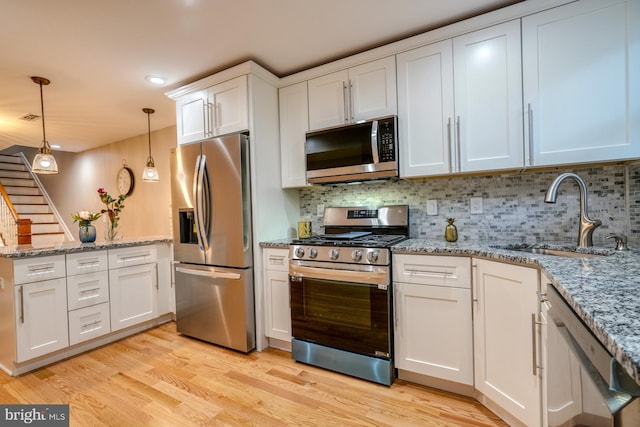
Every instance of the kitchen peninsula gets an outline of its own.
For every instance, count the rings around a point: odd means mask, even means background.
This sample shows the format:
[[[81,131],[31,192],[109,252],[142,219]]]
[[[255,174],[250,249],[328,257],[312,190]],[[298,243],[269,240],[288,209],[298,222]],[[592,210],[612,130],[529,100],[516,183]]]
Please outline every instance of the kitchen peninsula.
[[[168,321],[172,319],[173,294],[170,263],[171,259],[171,239],[166,237],[147,237],[92,243],[67,242],[39,247],[29,245],[0,248],[0,339],[4,343],[0,352],[0,368],[12,375],[17,375],[111,342]]]

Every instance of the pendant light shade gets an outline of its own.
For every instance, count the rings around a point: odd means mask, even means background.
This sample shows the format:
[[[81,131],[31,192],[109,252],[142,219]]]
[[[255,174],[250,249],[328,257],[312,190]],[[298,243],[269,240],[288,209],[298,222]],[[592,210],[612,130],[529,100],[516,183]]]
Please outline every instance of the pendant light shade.
[[[31,78],[34,83],[39,84],[40,88],[41,112],[43,136],[43,140],[38,152],[34,158],[32,166],[32,170],[34,173],[45,174],[58,174],[58,167],[55,159],[51,152],[50,145],[46,139],[43,95],[42,86],[50,84],[50,80],[42,77],[33,76]]]
[[[155,110],[148,108],[143,108],[143,112],[147,114],[148,118],[148,146],[149,154],[146,163],[146,167],[144,168],[142,180],[145,182],[159,182],[159,175],[153,159],[151,155],[151,144],[150,121],[150,114],[154,114]]]

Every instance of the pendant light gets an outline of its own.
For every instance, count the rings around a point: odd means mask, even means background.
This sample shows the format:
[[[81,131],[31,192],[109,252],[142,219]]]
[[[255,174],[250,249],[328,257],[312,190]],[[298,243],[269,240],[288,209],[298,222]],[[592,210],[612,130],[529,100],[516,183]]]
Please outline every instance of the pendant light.
[[[41,174],[58,174],[58,167],[55,159],[51,152],[50,145],[46,139],[44,109],[42,85],[50,85],[50,80],[42,77],[33,76],[31,77],[32,81],[40,86],[41,111],[43,138],[42,144],[33,160],[32,169],[33,172]]]
[[[151,142],[150,119],[150,114],[154,114],[155,110],[148,108],[143,108],[143,112],[147,114],[148,118],[148,143],[149,155],[146,162],[146,166],[143,172],[142,180],[146,182],[159,182],[159,175],[153,159],[151,155]]]

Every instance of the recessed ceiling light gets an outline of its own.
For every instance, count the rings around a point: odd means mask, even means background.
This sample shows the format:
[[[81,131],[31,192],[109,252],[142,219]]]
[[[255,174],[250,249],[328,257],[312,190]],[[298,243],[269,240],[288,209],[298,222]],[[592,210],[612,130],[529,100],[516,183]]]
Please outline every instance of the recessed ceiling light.
[[[144,79],[150,83],[157,85],[161,85],[165,83],[166,81],[167,80],[163,77],[155,75],[147,75]]]

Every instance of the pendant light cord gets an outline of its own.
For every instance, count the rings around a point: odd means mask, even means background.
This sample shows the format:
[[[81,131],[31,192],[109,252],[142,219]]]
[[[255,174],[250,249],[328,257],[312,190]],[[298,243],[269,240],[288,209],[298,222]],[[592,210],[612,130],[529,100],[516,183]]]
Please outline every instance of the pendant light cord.
[[[43,143],[47,144],[45,128],[45,122],[44,107],[43,94],[42,81],[40,81],[39,84],[40,88],[41,108],[42,125],[43,133]]]

